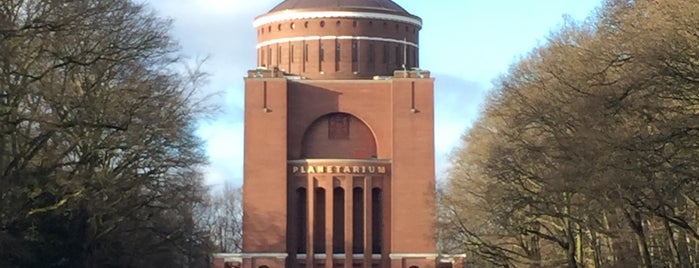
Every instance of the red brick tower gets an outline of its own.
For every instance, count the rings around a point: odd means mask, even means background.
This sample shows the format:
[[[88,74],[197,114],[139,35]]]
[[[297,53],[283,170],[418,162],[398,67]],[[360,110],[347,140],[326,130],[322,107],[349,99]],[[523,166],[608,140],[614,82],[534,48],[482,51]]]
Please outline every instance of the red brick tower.
[[[243,267],[265,268],[298,267],[344,267],[435,268],[434,180],[433,81],[428,72],[418,69],[418,34],[423,21],[389,0],[286,0],[267,13],[257,17],[254,23],[258,33],[258,68],[249,72],[245,82],[244,245],[242,257]]]

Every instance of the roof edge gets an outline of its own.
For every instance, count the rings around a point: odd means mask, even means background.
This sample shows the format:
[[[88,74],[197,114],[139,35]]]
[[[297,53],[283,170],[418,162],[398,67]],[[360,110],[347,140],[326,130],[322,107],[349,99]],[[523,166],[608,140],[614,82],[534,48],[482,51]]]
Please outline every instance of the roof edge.
[[[391,12],[380,12],[375,9],[351,9],[344,8],[340,9],[300,9],[277,11],[261,15],[255,18],[253,25],[256,28],[262,25],[278,22],[287,21],[306,19],[333,18],[346,18],[369,19],[377,19],[404,22],[405,23],[412,24],[421,28],[422,26],[422,19],[416,15]]]

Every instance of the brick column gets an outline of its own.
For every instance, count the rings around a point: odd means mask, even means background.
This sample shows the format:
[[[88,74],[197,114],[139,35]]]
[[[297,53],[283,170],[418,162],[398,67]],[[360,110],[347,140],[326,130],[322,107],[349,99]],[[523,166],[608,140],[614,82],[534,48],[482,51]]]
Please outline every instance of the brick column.
[[[222,258],[215,258],[214,261],[214,268],[225,268],[225,262],[224,258],[220,257]]]
[[[314,262],[314,229],[315,207],[315,190],[316,186],[315,179],[311,176],[308,177],[307,186],[307,239],[306,243],[307,247],[306,266],[308,268],[313,268],[315,263]]]
[[[368,268],[372,268],[372,257],[373,253],[372,244],[372,226],[373,228],[372,219],[373,214],[372,211],[372,177],[368,176],[364,178],[363,188],[364,206],[364,263],[363,267]]]
[[[325,267],[328,268],[333,267],[333,235],[334,230],[333,226],[334,218],[334,177],[330,176],[325,179],[324,183],[325,193],[325,232],[326,262]]]
[[[345,196],[344,195],[345,205],[344,203],[345,213],[344,217],[345,225],[344,233],[345,253],[345,259],[344,268],[353,268],[353,198],[353,176],[346,176],[343,181],[344,192]]]

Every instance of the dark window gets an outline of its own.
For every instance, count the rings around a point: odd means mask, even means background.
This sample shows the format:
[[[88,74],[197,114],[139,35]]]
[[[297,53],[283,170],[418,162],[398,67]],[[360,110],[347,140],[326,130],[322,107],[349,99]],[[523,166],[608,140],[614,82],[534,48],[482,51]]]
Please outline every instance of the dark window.
[[[414,48],[413,51],[413,67],[418,67],[419,65],[419,59],[418,52],[417,48]]]
[[[336,40],[335,58],[335,71],[340,71],[340,64],[339,64],[341,60],[341,44],[337,41]]]
[[[400,46],[396,46],[395,49],[395,61],[396,65],[398,65],[402,64],[401,57],[402,52],[401,54]]]
[[[260,60],[259,64],[260,66],[264,66],[266,65],[265,62],[265,51],[264,49],[260,49],[259,52],[260,56]]]
[[[325,253],[325,226],[326,228],[325,219],[325,204],[326,206],[325,197],[325,190],[321,188],[317,188],[315,191],[315,203],[314,224],[315,222],[314,231],[314,249],[315,253]]]
[[[363,192],[362,188],[357,187],[353,189],[353,247],[353,253],[360,254],[364,252],[364,240],[363,238],[364,234],[363,230],[364,218],[364,211]]]
[[[345,192],[343,189],[338,187],[334,189],[333,199],[334,197],[333,206],[334,206],[333,211],[333,253],[345,253],[344,248],[344,222],[345,224],[344,218],[345,196],[344,198]]]
[[[385,44],[384,43],[383,48],[382,63],[386,64],[388,63],[389,55],[389,50],[387,45]]]
[[[270,67],[271,67],[272,57],[272,48],[270,47],[268,47],[267,54],[267,66]]]
[[[325,53],[324,44],[320,44],[319,53],[319,60],[322,62],[324,62],[325,58]]]
[[[292,63],[294,62],[295,52],[295,46],[292,45],[290,48],[290,62]]]
[[[350,121],[350,116],[346,114],[336,114],[328,117],[328,139],[349,139],[350,133],[350,126],[349,119]]]
[[[321,27],[324,27],[325,25],[325,21],[321,21],[320,24]]]
[[[277,65],[281,65],[282,61],[282,48],[283,47],[279,46],[277,48]]]
[[[303,55],[304,53],[303,57],[304,55],[304,61],[307,62],[309,61],[309,44],[305,44],[304,46],[304,50]]]
[[[369,44],[368,49],[368,62],[370,63],[374,63],[375,61],[375,51],[374,44]]]
[[[382,253],[383,241],[383,202],[382,190],[378,188],[374,188],[372,191],[372,249],[374,254],[378,254]]]
[[[341,44],[338,42],[336,42],[336,44],[335,57],[336,61],[341,61]]]
[[[358,60],[359,55],[358,54],[358,42],[357,40],[353,40],[352,43],[352,62],[357,62]]]

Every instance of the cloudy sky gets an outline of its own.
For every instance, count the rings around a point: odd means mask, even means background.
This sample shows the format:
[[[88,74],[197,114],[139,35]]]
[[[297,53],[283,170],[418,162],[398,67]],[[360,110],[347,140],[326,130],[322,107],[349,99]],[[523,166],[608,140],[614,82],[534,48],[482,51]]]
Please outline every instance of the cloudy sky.
[[[566,15],[578,20],[586,19],[600,4],[599,0],[393,0],[410,12],[421,17],[424,25],[420,37],[420,67],[431,71],[436,80],[435,85],[436,113],[436,145],[437,177],[443,179],[448,163],[448,155],[459,142],[460,137],[477,117],[483,101],[494,79],[506,72],[510,65],[537,45],[544,43],[549,32],[559,27]],[[174,20],[173,36],[181,43],[183,54],[193,60],[207,58],[203,68],[211,75],[205,91],[218,94],[212,101],[212,105],[219,105],[223,110],[213,118],[201,123],[198,133],[207,143],[207,150],[211,163],[206,172],[207,183],[215,186],[228,180],[236,185],[242,185],[243,135],[243,77],[247,70],[256,67],[255,51],[256,33],[252,26],[254,17],[265,12],[283,0],[146,0],[160,15]]]

